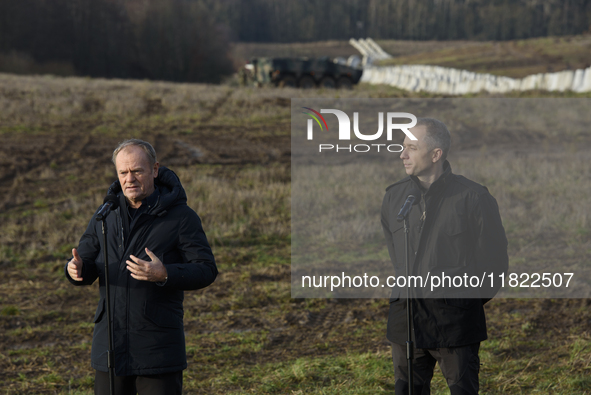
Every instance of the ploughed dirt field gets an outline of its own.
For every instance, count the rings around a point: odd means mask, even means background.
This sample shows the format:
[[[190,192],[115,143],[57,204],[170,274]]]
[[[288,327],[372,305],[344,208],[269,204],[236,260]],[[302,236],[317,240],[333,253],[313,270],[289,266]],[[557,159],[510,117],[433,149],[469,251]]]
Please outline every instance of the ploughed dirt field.
[[[124,138],[138,137],[153,143],[162,164],[176,171],[184,185],[191,205],[201,217],[221,272],[215,283],[204,290],[185,293],[185,326],[189,366],[184,377],[186,394],[358,394],[394,393],[394,380],[385,336],[388,300],[291,299],[290,294],[290,97],[305,97],[303,91],[219,86],[0,75],[0,392],[10,394],[53,394],[92,393],[93,371],[90,366],[90,347],[99,286],[75,287],[65,280],[63,268],[87,223],[115,176],[110,160],[113,148]],[[589,299],[497,299],[486,305],[490,340],[482,344],[481,392],[487,394],[591,394],[591,303]],[[523,183],[525,189],[499,195],[500,209],[519,207],[508,230],[511,260],[590,262],[591,241],[588,207],[570,223],[540,222],[541,215],[532,196],[549,202],[563,197],[559,183],[546,191]],[[498,176],[519,178],[519,164],[533,167],[545,159],[533,147],[543,147],[543,135],[516,148],[509,137],[461,145],[450,160],[483,156],[492,161],[515,161],[514,172]],[[571,136],[565,142],[554,136],[553,164],[570,163],[563,169],[545,175],[557,184],[565,177],[571,192],[567,205],[585,195],[588,185],[587,152],[589,137]],[[346,97],[400,97],[406,95],[394,89],[358,86],[353,92],[339,93]],[[434,379],[434,393],[446,393],[444,380],[438,372]],[[314,91],[315,97],[334,97],[334,92]]]

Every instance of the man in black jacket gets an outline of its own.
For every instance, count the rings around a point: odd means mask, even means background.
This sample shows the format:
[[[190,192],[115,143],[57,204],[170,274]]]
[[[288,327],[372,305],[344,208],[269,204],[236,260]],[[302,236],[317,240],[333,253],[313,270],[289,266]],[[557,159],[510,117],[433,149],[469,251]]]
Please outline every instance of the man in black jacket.
[[[417,140],[405,138],[401,157],[408,177],[388,187],[383,202],[381,220],[395,276],[405,276],[405,244],[403,223],[397,221],[398,212],[410,194],[419,197],[409,216],[410,276],[421,276],[425,286],[411,284],[412,338],[415,347],[413,362],[414,394],[428,394],[435,364],[439,363],[452,395],[477,394],[479,389],[478,378],[480,362],[478,356],[480,342],[487,338],[485,315],[483,305],[495,295],[500,286],[499,275],[508,270],[507,242],[496,201],[485,187],[453,173],[446,159],[451,143],[449,131],[441,121],[429,118],[419,118],[417,124],[411,131]],[[392,352],[395,371],[395,390],[397,395],[408,393],[408,373],[405,344],[407,340],[406,288],[393,288],[390,302],[387,335],[392,344]]]
[[[183,325],[183,305],[184,290],[194,290],[206,287],[214,281],[218,273],[213,255],[197,215],[186,203],[186,194],[176,174],[164,167],[159,167],[153,147],[147,142],[134,139],[122,142],[112,154],[119,180],[112,184],[107,193],[118,197],[120,204],[106,219],[113,338],[114,339],[115,394],[182,394],[182,372],[187,366]],[[98,277],[100,288],[100,299],[94,319],[95,325],[91,358],[95,371],[95,394],[109,394],[107,358],[108,342],[105,300],[104,255],[101,222],[95,220],[96,212],[77,246],[72,250],[73,258],[66,264],[66,276],[73,285],[91,285]]]

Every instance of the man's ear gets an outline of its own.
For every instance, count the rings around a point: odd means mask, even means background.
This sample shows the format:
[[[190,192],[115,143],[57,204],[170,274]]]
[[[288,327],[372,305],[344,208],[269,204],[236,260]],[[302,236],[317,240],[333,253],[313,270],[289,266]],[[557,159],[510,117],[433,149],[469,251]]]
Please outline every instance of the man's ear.
[[[158,177],[159,163],[157,162],[155,162],[153,170],[154,172],[154,178],[157,178]]]
[[[441,148],[436,148],[433,150],[432,157],[432,162],[435,163],[439,161],[442,158],[443,152]]]

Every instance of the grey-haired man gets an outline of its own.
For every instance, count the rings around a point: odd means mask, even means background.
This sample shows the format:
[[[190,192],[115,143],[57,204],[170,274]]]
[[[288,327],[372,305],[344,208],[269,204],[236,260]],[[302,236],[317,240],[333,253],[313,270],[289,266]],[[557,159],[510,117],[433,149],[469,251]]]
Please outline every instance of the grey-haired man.
[[[113,337],[116,394],[182,394],[182,372],[187,366],[183,325],[183,291],[204,288],[214,281],[218,273],[213,255],[197,214],[186,203],[186,194],[176,174],[167,168],[159,166],[153,147],[145,141],[132,139],[123,142],[114,150],[113,159],[118,177],[108,190],[108,194],[116,196],[120,203],[118,208],[106,218]],[[91,360],[95,371],[95,394],[109,394],[107,358],[108,343],[105,299],[104,252],[100,222],[95,220],[95,213],[66,267],[66,276],[73,285],[91,285],[98,277],[101,296],[94,319],[95,325]]]

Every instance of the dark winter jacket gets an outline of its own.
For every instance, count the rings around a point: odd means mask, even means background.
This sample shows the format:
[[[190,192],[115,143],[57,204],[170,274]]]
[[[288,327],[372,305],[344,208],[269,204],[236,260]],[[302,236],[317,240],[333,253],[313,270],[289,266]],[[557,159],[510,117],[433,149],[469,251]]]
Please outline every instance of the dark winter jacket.
[[[508,270],[507,242],[496,201],[484,187],[463,177],[452,173],[450,165],[446,160],[442,176],[432,184],[426,192],[421,190],[418,179],[412,175],[388,187],[383,201],[381,220],[395,276],[406,276],[404,224],[397,221],[397,215],[409,194],[420,196],[419,202],[412,209],[409,217],[410,275],[421,276],[426,286],[412,287],[413,333],[416,348],[436,348],[460,346],[479,342],[487,338],[485,318],[483,304],[496,294],[500,286],[499,275]],[[394,288],[390,302],[388,325],[388,340],[400,344],[406,343],[406,288]],[[462,284],[449,285],[449,281],[439,287],[431,287],[433,275],[441,279],[448,275],[450,279],[462,277]]]
[[[186,194],[176,174],[165,167],[160,167],[155,192],[144,200],[132,220],[128,217],[127,206],[119,182],[114,182],[107,193],[117,195],[121,205],[106,218],[107,233],[111,310],[113,325],[115,368],[116,375],[148,375],[179,371],[187,368],[183,322],[183,304],[184,290],[194,290],[206,287],[214,281],[218,273],[212,253],[198,216],[186,203]],[[92,367],[100,371],[107,371],[107,352],[108,346],[104,275],[104,250],[101,223],[93,217],[79,243],[78,252],[83,261],[82,281],[78,282],[71,279],[66,270],[66,276],[73,285],[91,285],[98,277],[100,288],[100,299],[94,319],[95,325],[92,350]],[[145,251],[146,246],[163,262],[167,270],[168,278],[164,284],[137,280],[131,277],[125,265],[130,255],[150,261]]]

